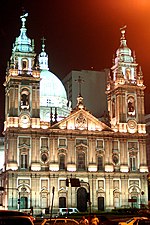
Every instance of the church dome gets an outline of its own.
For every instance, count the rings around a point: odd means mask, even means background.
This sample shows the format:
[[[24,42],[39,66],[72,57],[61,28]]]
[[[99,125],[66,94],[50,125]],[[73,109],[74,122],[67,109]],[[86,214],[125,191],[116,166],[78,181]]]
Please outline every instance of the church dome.
[[[120,61],[121,62],[127,62],[125,63],[131,62],[129,63],[133,62],[132,52],[131,51],[129,47],[128,49],[127,42],[124,35],[125,33],[125,29],[123,29],[121,30],[122,36],[120,40],[120,47],[117,49],[116,54],[117,58],[116,56],[116,62]]]
[[[56,75],[55,75],[51,72],[46,70],[42,70],[40,74],[41,79],[40,84],[40,106],[51,106],[60,107],[64,105],[62,104],[67,104],[67,98],[66,91],[62,83]]]
[[[59,121],[69,115],[70,111],[70,108],[68,107],[68,103],[66,91],[64,85],[56,75],[49,71],[48,64],[48,56],[45,50],[44,38],[43,37],[42,51],[39,55],[39,66],[41,71],[40,74],[40,79],[41,77],[40,84],[40,115],[41,121],[49,122],[49,121],[53,122],[57,120],[58,121]]]

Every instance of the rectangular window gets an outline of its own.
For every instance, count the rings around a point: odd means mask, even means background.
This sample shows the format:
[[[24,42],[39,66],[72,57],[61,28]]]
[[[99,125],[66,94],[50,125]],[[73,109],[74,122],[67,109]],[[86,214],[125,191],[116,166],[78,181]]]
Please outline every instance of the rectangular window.
[[[61,154],[59,157],[59,170],[65,170],[65,155]]]
[[[41,188],[43,189],[45,189],[43,188],[48,189],[48,180],[46,179],[42,179],[41,182]]]
[[[87,145],[87,139],[76,139],[76,145],[82,144]]]
[[[103,156],[98,156],[98,171],[103,171],[104,167],[103,166]]]
[[[104,148],[103,144],[103,140],[97,140],[96,143],[96,147],[102,149]]]
[[[136,150],[137,152],[138,148],[138,142],[128,142],[128,150],[130,151],[133,150],[131,151]]]
[[[27,155],[25,154],[21,154],[21,169],[27,169]]]
[[[104,180],[98,180],[98,188],[100,189],[104,189]]]
[[[48,138],[41,138],[41,148],[45,148],[48,149]]]
[[[113,189],[119,189],[119,180],[113,180]]]
[[[136,171],[136,158],[134,157],[130,157],[130,170],[132,171]]]
[[[59,188],[65,188],[66,186],[66,180],[59,180]]]
[[[25,145],[30,146],[30,138],[26,137],[19,137],[19,146]]]
[[[66,139],[59,139],[59,147],[66,147]]]
[[[112,141],[112,151],[114,152],[118,152],[119,148],[118,145],[118,141]]]
[[[77,155],[77,169],[80,170],[85,170],[85,153],[83,152],[79,152]]]

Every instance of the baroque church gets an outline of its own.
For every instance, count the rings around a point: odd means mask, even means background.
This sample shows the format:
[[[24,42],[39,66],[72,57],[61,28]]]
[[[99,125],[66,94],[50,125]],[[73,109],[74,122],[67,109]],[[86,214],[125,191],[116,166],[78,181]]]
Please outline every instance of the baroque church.
[[[7,66],[6,76],[4,85],[5,89],[5,120],[4,124],[5,150],[5,161],[3,171],[1,177],[1,190],[1,206],[7,209],[15,209],[26,210],[33,207],[35,214],[40,212],[44,209],[50,209],[53,204],[53,209],[57,209],[61,207],[75,207],[82,212],[89,210],[103,210],[107,211],[124,206],[129,206],[140,207],[140,204],[148,204],[148,193],[147,178],[148,170],[146,158],[146,127],[144,119],[144,92],[143,75],[141,69],[137,64],[135,55],[132,56],[132,51],[127,47],[127,43],[125,35],[125,28],[121,29],[120,45],[116,52],[111,71],[108,75],[106,91],[109,115],[107,123],[101,121],[90,113],[84,104],[81,85],[82,77],[78,78],[79,91],[76,106],[72,110],[67,99],[66,91],[62,83],[54,74],[49,71],[48,64],[48,56],[45,50],[44,38],[42,44],[42,51],[37,58],[34,49],[34,41],[27,37],[26,20],[28,15],[26,14],[21,17],[21,24],[20,35],[16,39],[12,49],[12,54],[9,62]]]

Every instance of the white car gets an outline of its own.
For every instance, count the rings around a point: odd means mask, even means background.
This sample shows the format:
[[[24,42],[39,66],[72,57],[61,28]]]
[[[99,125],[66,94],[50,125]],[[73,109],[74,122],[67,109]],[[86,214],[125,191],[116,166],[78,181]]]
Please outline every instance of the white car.
[[[66,224],[73,225],[79,225],[79,222],[73,219],[63,218],[59,218],[55,219],[44,219],[41,224],[42,225],[59,224],[58,225],[63,223],[64,224],[68,225]]]
[[[79,213],[79,210],[76,208],[59,208],[58,211],[58,215],[62,216],[60,215],[66,215],[70,214]]]

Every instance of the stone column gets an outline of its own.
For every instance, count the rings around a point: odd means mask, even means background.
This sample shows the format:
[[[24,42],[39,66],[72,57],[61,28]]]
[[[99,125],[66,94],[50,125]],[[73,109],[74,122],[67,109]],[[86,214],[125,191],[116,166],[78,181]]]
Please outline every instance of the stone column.
[[[121,205],[120,206],[124,205],[123,206],[129,205],[128,204],[128,176],[127,175],[123,175],[122,177],[121,175],[121,199],[120,203]]]
[[[112,150],[112,141],[109,139],[105,139],[104,141],[105,155],[105,164],[109,164],[110,162],[110,147]]]
[[[106,193],[106,203],[105,206],[106,204],[106,209],[113,209],[113,177],[112,179],[111,175],[107,175],[105,179],[105,183]]]
[[[96,185],[97,179],[96,175],[91,174],[93,175],[92,176],[89,181],[90,183],[90,200],[92,204],[92,208],[95,207],[93,208],[98,209],[98,205],[97,207],[98,203],[97,196],[96,192],[97,194]]]

